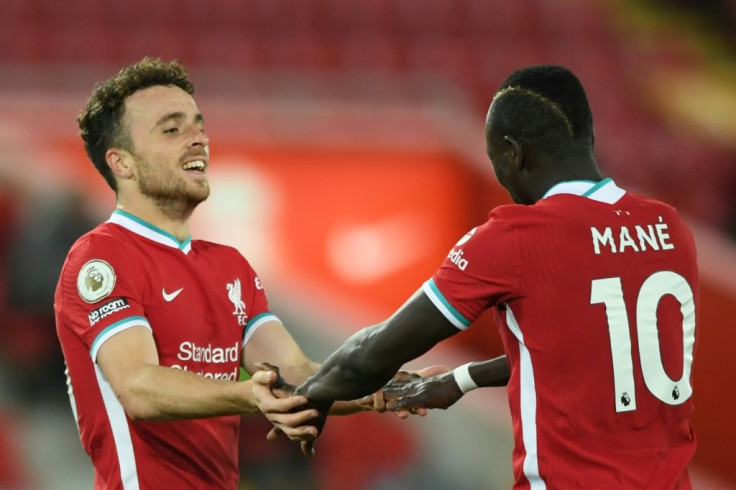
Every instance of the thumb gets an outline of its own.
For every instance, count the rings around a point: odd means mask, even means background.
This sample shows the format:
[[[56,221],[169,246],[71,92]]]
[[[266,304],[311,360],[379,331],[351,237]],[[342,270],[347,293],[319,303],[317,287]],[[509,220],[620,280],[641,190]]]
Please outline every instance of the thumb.
[[[311,440],[303,441],[301,443],[301,448],[302,452],[306,457],[310,458],[314,456],[315,455],[314,442],[315,439],[309,439]]]
[[[251,378],[252,382],[262,385],[266,385],[266,386],[270,385],[274,382],[276,378],[276,374],[272,371],[258,371],[253,374]]]

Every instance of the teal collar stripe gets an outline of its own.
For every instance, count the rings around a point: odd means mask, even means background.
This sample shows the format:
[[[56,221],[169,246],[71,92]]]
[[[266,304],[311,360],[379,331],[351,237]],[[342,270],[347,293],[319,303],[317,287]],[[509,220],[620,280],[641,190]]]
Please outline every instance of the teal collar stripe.
[[[432,277],[427,283],[430,289],[435,296],[460,323],[465,326],[468,326],[472,323],[468,320],[449,303],[442,294],[436,285]]]
[[[155,226],[136,216],[120,209],[116,209],[112,214],[108,222],[117,224],[137,234],[154,241],[180,250],[187,254],[191,249],[191,236],[187,237],[184,241],[180,242],[175,236],[170,233]]]
[[[581,196],[586,197],[587,197],[591,195],[599,189],[610,182],[612,182],[612,178],[607,178],[602,180],[597,183]]]
[[[543,199],[560,194],[571,194],[610,204],[614,204],[626,193],[623,189],[619,188],[611,178],[605,178],[598,182],[586,180],[563,181],[556,184],[546,192],[542,198]]]

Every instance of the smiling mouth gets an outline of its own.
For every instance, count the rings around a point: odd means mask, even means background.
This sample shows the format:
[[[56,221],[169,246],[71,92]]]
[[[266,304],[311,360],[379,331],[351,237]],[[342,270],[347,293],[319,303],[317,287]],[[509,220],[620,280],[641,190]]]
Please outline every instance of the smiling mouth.
[[[188,171],[203,173],[205,170],[206,166],[203,160],[196,160],[194,161],[188,162],[181,167],[183,170]]]

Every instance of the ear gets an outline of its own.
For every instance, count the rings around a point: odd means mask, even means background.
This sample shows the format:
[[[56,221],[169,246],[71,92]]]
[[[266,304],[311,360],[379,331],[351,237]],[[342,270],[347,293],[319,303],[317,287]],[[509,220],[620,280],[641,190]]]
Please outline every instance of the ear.
[[[133,174],[132,167],[133,159],[129,152],[118,148],[112,148],[106,151],[105,158],[107,163],[115,176],[124,179],[129,179]]]
[[[512,154],[510,159],[516,167],[517,171],[522,169],[524,165],[524,156],[523,149],[521,143],[517,140],[507,135],[503,137],[508,146],[507,150]]]

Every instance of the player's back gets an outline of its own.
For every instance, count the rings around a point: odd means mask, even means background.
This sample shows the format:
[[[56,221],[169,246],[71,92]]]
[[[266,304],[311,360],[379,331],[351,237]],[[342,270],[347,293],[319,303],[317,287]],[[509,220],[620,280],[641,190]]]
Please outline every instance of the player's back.
[[[556,488],[689,488],[686,469],[696,446],[691,424],[692,405],[690,376],[695,333],[698,282],[695,249],[691,234],[673,208],[662,203],[621,191],[617,199],[606,202],[568,193],[553,195],[531,206],[509,210],[520,232],[518,295],[501,310],[502,334],[513,370],[509,390],[516,440],[515,459],[519,487]]]

